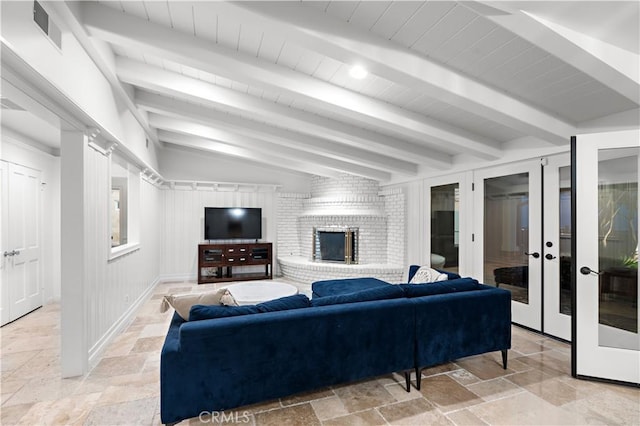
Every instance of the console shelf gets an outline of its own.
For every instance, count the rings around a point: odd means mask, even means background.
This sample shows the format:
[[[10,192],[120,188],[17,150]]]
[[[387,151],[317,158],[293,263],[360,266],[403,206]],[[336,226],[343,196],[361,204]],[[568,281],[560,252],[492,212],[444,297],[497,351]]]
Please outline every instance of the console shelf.
[[[226,243],[222,244],[198,244],[198,284],[247,280],[272,279],[272,243]],[[255,271],[255,266],[264,265],[264,271]]]

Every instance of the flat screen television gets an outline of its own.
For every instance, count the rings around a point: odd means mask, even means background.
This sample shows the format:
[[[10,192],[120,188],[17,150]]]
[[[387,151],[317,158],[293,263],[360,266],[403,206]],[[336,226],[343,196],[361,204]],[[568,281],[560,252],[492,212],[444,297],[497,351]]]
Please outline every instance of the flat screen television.
[[[218,207],[205,207],[204,218],[204,240],[211,240],[240,239],[253,239],[257,240],[262,238],[262,223],[261,208]]]

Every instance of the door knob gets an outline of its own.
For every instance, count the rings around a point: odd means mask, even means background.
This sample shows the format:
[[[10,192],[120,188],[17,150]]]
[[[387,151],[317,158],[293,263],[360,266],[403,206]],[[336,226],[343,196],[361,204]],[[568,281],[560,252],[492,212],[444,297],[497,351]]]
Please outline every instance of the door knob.
[[[20,253],[20,251],[18,250],[13,250],[12,255],[19,255]]]
[[[593,270],[590,268],[586,266],[584,266],[580,268],[580,273],[584,275],[588,275],[592,273],[598,275],[600,275],[600,272]]]
[[[540,254],[537,252],[530,253],[526,252],[523,254],[530,256],[531,256],[536,259],[540,257]]]
[[[548,260],[552,260],[556,258],[556,256],[554,256],[551,254],[546,254],[545,257]]]
[[[3,254],[4,258],[5,257],[13,256],[15,254],[12,252],[5,251]]]

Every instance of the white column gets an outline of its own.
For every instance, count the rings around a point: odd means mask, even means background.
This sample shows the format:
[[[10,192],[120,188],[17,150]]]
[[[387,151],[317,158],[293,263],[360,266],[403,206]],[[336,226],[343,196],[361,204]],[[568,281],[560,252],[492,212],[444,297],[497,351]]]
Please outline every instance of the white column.
[[[88,137],[84,133],[76,131],[62,131],[61,138],[61,363],[62,377],[70,377],[82,375],[88,370],[87,323],[87,310],[85,280],[85,250],[84,243],[86,230],[84,212],[85,190],[85,167]]]

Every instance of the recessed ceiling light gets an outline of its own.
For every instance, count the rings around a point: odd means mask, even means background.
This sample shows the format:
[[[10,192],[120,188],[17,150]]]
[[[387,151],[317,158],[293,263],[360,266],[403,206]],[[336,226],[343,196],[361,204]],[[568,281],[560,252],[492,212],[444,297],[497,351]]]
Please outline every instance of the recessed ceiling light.
[[[359,79],[363,79],[368,75],[368,71],[363,67],[360,65],[355,65],[350,69],[349,73],[352,78]]]

